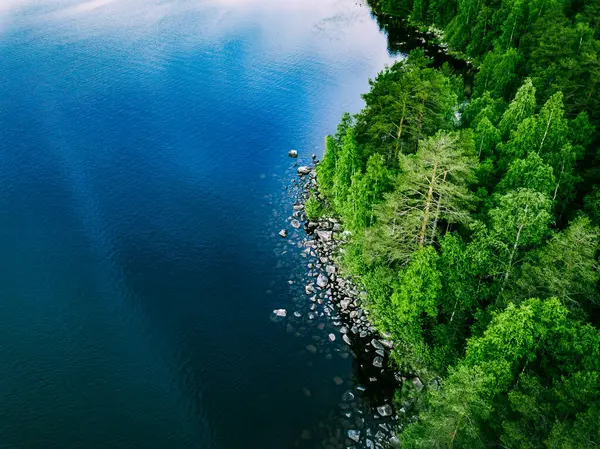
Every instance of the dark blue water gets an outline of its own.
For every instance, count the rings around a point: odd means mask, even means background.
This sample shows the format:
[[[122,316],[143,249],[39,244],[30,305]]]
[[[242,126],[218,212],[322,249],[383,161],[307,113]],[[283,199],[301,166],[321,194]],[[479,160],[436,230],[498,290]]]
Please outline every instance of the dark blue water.
[[[275,234],[285,225],[293,201],[286,192],[295,171],[286,151],[296,147],[304,158],[321,153],[324,134],[332,132],[343,111],[357,111],[361,106],[360,94],[368,89],[367,81],[389,61],[385,38],[365,8],[353,0],[45,0],[2,0],[0,7],[0,448],[238,448],[285,449],[300,444],[317,446],[318,427],[333,416],[345,387],[331,382],[337,374],[352,384],[352,358],[316,356],[305,351],[307,341],[268,319],[273,308],[292,307],[296,300],[287,282],[293,270],[304,263],[299,251]],[[313,439],[301,442],[301,431],[310,430]]]

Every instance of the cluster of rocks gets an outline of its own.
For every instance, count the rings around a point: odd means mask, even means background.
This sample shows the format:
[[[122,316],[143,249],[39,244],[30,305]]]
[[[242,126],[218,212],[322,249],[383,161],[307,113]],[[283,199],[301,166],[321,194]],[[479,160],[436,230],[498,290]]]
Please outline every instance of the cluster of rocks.
[[[296,198],[292,215],[288,220],[289,226],[278,233],[285,241],[285,246],[296,246],[306,260],[306,270],[290,283],[297,309],[289,312],[283,309],[273,310],[273,320],[286,322],[287,331],[303,338],[310,337],[310,341],[304,347],[310,355],[323,354],[327,360],[337,356],[344,358],[353,355],[357,369],[353,379],[344,379],[338,375],[332,379],[336,386],[345,390],[340,396],[337,424],[326,426],[327,437],[323,442],[324,448],[376,448],[399,447],[399,441],[394,431],[413,419],[410,413],[411,401],[405,401],[397,411],[391,404],[394,391],[403,383],[417,390],[423,386],[418,378],[410,380],[388,368],[389,356],[394,344],[389,335],[378,332],[369,320],[369,311],[362,306],[367,296],[351,280],[340,273],[335,260],[348,235],[337,220],[329,218],[311,221],[306,216],[304,204],[311,194],[319,198],[315,167],[317,161],[313,154],[313,164],[296,167],[299,182],[293,182]],[[309,433],[313,438],[316,433],[306,431],[300,439],[306,440]],[[306,387],[303,391],[308,398],[312,394]],[[289,157],[297,158],[297,153],[290,152]]]
[[[304,210],[304,203],[311,193],[318,195],[314,166],[303,165],[296,169],[300,180],[300,189],[289,224],[292,228],[299,229],[303,226],[306,233],[298,244],[303,250],[301,255],[307,259],[307,272],[303,288],[309,304],[308,321],[324,316],[334,327],[337,332],[329,332],[326,337],[306,346],[306,350],[312,354],[320,352],[323,345],[336,343],[341,347],[335,351],[342,355],[352,353],[362,368],[364,384],[356,385],[342,394],[339,406],[341,428],[333,429],[325,447],[359,447],[376,448],[393,447],[397,441],[394,435],[395,422],[398,418],[391,405],[391,395],[372,408],[374,414],[370,419],[365,414],[364,407],[359,407],[358,399],[366,390],[378,388],[383,376],[391,374],[386,368],[389,352],[393,347],[393,343],[389,338],[381,337],[368,319],[368,311],[361,306],[367,294],[360,290],[347,278],[341,275],[334,261],[340,245],[348,237],[338,221],[330,218],[314,221],[308,220]],[[286,239],[290,234],[287,229],[282,229],[279,235]],[[337,376],[334,381],[339,387],[347,383]],[[295,311],[290,318],[300,318],[301,312]],[[324,348],[325,356],[332,356],[328,348]]]

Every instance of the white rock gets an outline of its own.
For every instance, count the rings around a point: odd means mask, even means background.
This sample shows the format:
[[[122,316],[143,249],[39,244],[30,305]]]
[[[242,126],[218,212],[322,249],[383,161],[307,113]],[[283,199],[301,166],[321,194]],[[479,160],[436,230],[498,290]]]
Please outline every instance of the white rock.
[[[384,348],[383,346],[378,340],[374,339],[371,342],[372,346],[377,349],[379,350],[383,350]]]
[[[281,317],[286,317],[287,313],[288,312],[284,309],[276,309],[273,312],[276,316]]]
[[[386,347],[390,349],[391,349],[395,346],[394,345],[393,341],[389,340],[381,340],[381,344]]]
[[[318,230],[316,232],[318,238],[324,242],[329,242],[332,240],[333,236],[333,235],[332,231],[328,231]]]
[[[380,415],[384,417],[391,416],[393,412],[393,411],[390,405],[388,404],[384,404],[384,405],[377,407],[377,410]]]
[[[352,430],[348,430],[347,434],[349,439],[350,439],[356,442],[359,442],[360,438],[360,431],[350,429]]]
[[[326,275],[321,274],[320,273],[317,279],[317,285],[322,288],[324,288],[328,285],[329,281]]]

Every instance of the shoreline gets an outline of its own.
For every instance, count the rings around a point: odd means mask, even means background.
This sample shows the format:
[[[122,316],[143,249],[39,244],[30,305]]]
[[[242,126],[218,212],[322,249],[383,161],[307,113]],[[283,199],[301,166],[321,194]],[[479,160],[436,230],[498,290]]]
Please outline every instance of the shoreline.
[[[373,412],[372,421],[379,424],[371,426],[363,419],[363,426],[343,422],[345,443],[369,448],[400,447],[399,433],[403,427],[416,419],[415,406],[427,388],[417,374],[400,373],[393,365],[392,356],[395,345],[390,336],[380,332],[369,318],[370,313],[366,303],[367,293],[342,273],[336,259],[345,242],[347,236],[340,221],[331,217],[321,217],[317,220],[308,219],[305,209],[305,204],[311,194],[318,195],[318,184],[316,174],[317,160],[313,157],[311,165],[294,164],[298,191],[288,223],[292,230],[304,231],[298,243],[307,262],[304,283],[304,301],[308,300],[309,307],[308,320],[315,319],[320,308],[324,317],[333,324],[337,332],[327,334],[324,339],[330,344],[339,338],[352,353],[358,365],[356,391],[344,393],[343,402],[353,402],[357,394],[366,397],[369,407]],[[288,312],[284,309],[277,309],[272,312],[279,319],[286,319]],[[284,228],[278,232],[282,238],[289,239],[288,229]],[[316,354],[317,348],[310,344],[306,350]],[[400,402],[395,394],[400,389],[403,393]],[[299,312],[293,312],[299,318]]]

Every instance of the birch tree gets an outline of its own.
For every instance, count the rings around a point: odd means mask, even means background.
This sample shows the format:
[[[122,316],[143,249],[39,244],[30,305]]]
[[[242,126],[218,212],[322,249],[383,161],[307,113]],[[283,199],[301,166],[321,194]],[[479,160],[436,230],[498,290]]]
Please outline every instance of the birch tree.
[[[397,261],[404,265],[409,261],[413,252],[435,242],[441,221],[448,223],[462,223],[469,220],[469,210],[472,206],[473,198],[467,187],[469,183],[474,181],[474,171],[478,167],[471,137],[455,133],[438,133],[437,135],[422,142],[417,153],[404,159],[396,190],[387,196],[385,203],[376,209],[375,215],[378,223],[367,235],[366,248],[371,258],[383,257],[390,262]]]

